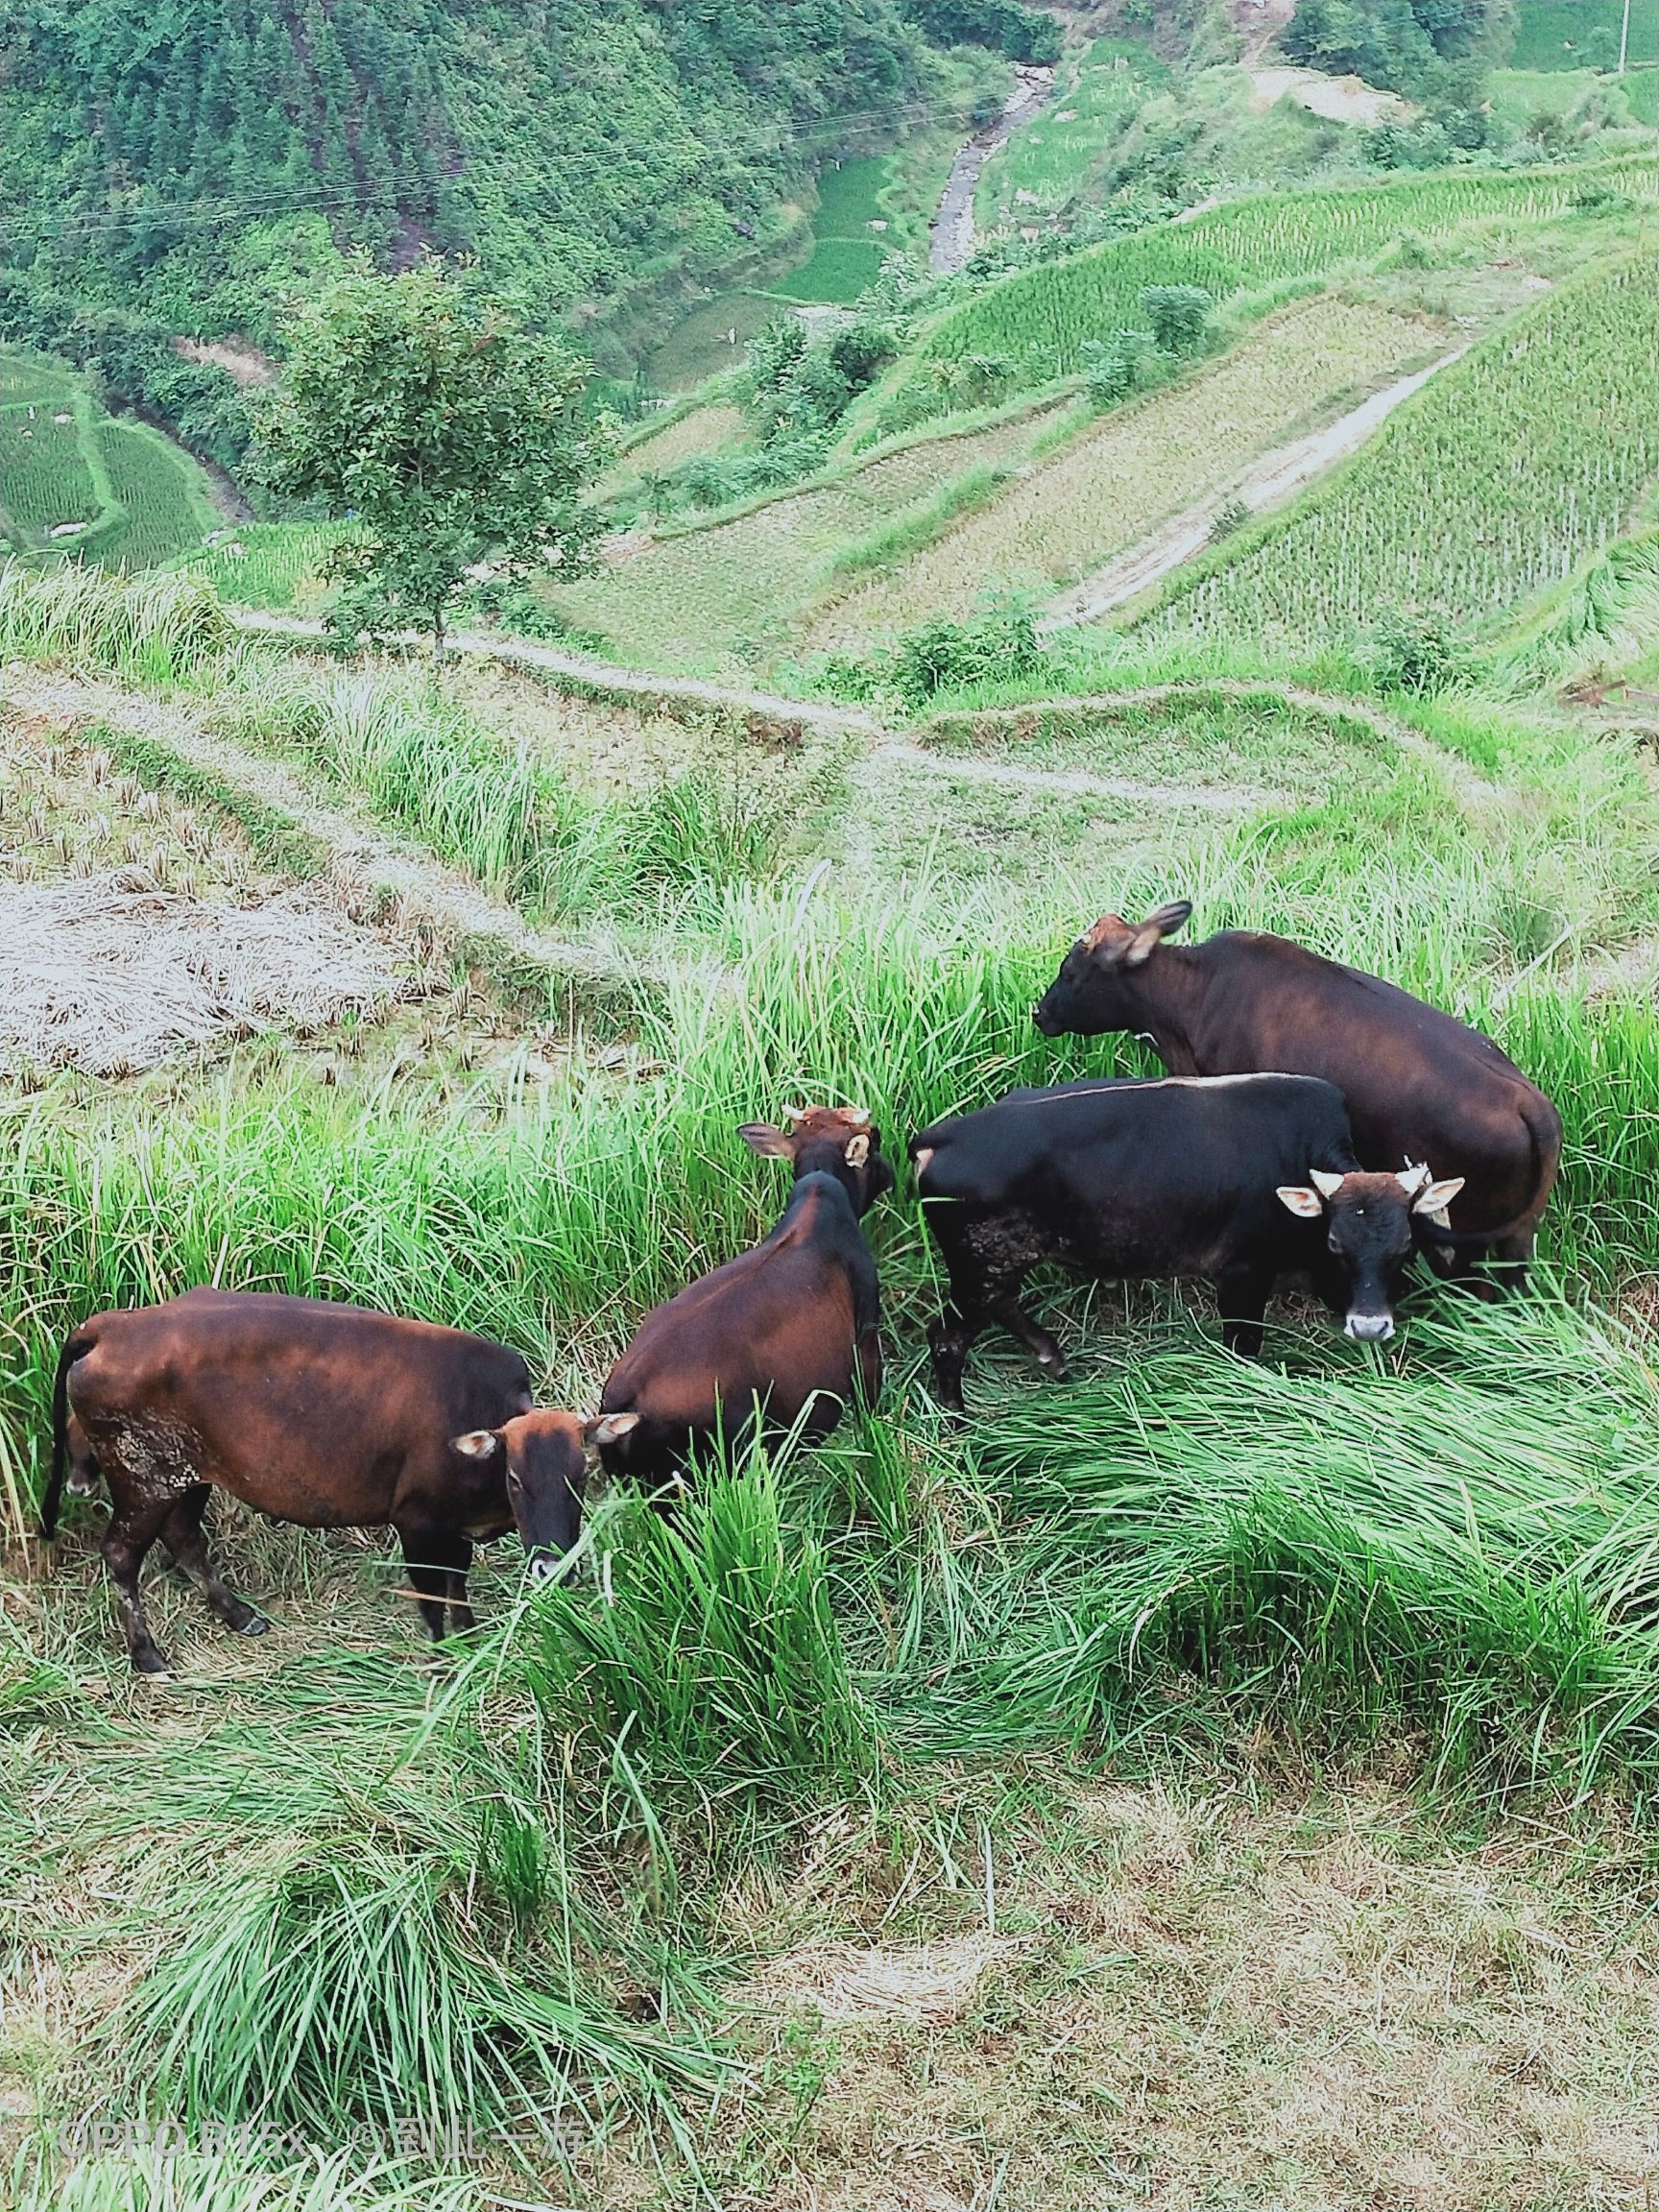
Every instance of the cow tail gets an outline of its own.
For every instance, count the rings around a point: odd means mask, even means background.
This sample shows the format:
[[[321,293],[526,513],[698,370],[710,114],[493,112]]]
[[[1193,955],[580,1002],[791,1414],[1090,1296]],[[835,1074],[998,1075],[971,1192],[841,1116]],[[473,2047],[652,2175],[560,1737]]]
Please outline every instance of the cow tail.
[[[41,1529],[46,1541],[55,1540],[67,1457],[68,1379],[69,1368],[95,1346],[96,1339],[90,1335],[71,1334],[60,1351],[56,1371],[53,1401],[52,1460],[47,1487],[41,1504]]]

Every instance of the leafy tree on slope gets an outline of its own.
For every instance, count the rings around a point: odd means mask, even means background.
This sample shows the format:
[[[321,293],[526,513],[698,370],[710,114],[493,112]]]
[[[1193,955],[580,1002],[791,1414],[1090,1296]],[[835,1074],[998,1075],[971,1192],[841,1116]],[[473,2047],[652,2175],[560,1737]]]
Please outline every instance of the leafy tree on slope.
[[[448,615],[474,570],[520,578],[554,567],[570,574],[586,564],[599,522],[581,495],[601,456],[581,412],[585,367],[567,346],[527,333],[498,302],[474,301],[433,260],[393,278],[355,272],[331,284],[294,332],[286,374],[260,421],[263,472],[273,489],[288,496],[324,502],[331,516],[356,526],[330,557],[329,575],[342,587],[328,617],[333,633],[349,641],[415,629],[432,636],[435,661],[442,659]]]

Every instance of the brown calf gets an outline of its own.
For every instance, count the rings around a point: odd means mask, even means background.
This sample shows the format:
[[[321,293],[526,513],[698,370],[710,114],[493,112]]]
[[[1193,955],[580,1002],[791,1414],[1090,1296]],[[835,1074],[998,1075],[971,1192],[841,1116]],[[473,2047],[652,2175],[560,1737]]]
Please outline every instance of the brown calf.
[[[45,1535],[54,1536],[67,1464],[71,1490],[88,1490],[101,1473],[111,1502],[102,1551],[116,1591],[133,1667],[150,1674],[168,1671],[145,1618],[137,1585],[145,1554],[159,1538],[224,1623],[242,1634],[262,1634],[269,1623],[223,1583],[209,1560],[201,1521],[211,1489],[221,1488],[272,1518],[313,1527],[394,1527],[427,1626],[434,1638],[473,1625],[465,1587],[474,1544],[517,1527],[534,1562],[569,1550],[578,1533],[587,1454],[596,1439],[571,1413],[534,1409],[527,1367],[519,1354],[477,1335],[330,1302],[202,1288],[158,1306],[100,1313],[76,1330],[61,1350],[55,1394],[53,1468],[41,1513]]]
[[[781,1432],[802,1420],[805,1433],[818,1439],[832,1431],[855,1389],[872,1405],[879,1391],[878,1282],[859,1222],[871,1204],[895,1184],[866,1110],[816,1107],[791,1112],[789,1134],[770,1124],[747,1124],[738,1132],[757,1154],[789,1160],[795,1180],[783,1214],[765,1241],[697,1281],[647,1316],[605,1385],[602,1417],[635,1417],[631,1430],[600,1438],[600,1455],[608,1470],[656,1483],[680,1474],[696,1449],[719,1438],[729,1446],[750,1431],[757,1405],[769,1432]]]

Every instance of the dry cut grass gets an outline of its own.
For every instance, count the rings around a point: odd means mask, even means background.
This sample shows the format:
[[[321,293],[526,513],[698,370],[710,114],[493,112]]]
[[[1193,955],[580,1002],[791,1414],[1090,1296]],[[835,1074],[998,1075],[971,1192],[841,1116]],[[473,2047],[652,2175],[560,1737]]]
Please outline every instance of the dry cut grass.
[[[757,2071],[723,2132],[751,2149],[749,2169],[726,2201],[792,2212],[933,2212],[996,2203],[999,2212],[1239,2212],[1248,2204],[1287,2212],[1531,2212],[1552,2206],[1648,2207],[1659,2185],[1659,2140],[1650,2119],[1658,2081],[1659,1944],[1628,1884],[1645,1887],[1615,1835],[1585,1848],[1519,1821],[1473,1842],[1441,1837],[1410,1799],[1374,1782],[1337,1792],[1259,1776],[1239,1791],[1089,1786],[1042,1836],[991,1816],[993,1936],[977,1839],[962,1838],[960,1878],[914,1900],[902,1865],[811,1863],[797,1879],[733,1898],[732,1911],[776,1950],[737,1996]]]
[[[1344,397],[1401,373],[1448,343],[1443,327],[1424,317],[1396,314],[1381,306],[1320,294],[1270,316],[1246,341],[1189,379],[1111,415],[1065,451],[1023,473],[993,500],[895,570],[871,579],[813,621],[805,641],[813,648],[855,646],[935,615],[964,617],[997,585],[1048,591],[1075,580],[1228,481],[1246,462],[1334,411]]]

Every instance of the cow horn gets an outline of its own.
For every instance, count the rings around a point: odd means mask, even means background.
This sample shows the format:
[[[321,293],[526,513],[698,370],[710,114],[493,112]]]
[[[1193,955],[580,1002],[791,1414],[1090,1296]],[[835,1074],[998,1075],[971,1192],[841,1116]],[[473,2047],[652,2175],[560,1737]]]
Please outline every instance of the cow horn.
[[[786,1108],[784,1112],[784,1119],[793,1125],[802,1122],[809,1116],[813,1109],[807,1106]]]
[[[856,1129],[868,1128],[872,1118],[870,1110],[860,1107],[846,1108],[846,1118],[851,1127]]]
[[[1407,1157],[1404,1170],[1397,1174],[1396,1179],[1407,1195],[1412,1195],[1426,1186],[1430,1179],[1430,1170],[1427,1164],[1412,1164]]]
[[[1340,1173],[1334,1173],[1313,1168],[1310,1172],[1310,1182],[1323,1197],[1329,1199],[1341,1188],[1344,1178]]]

